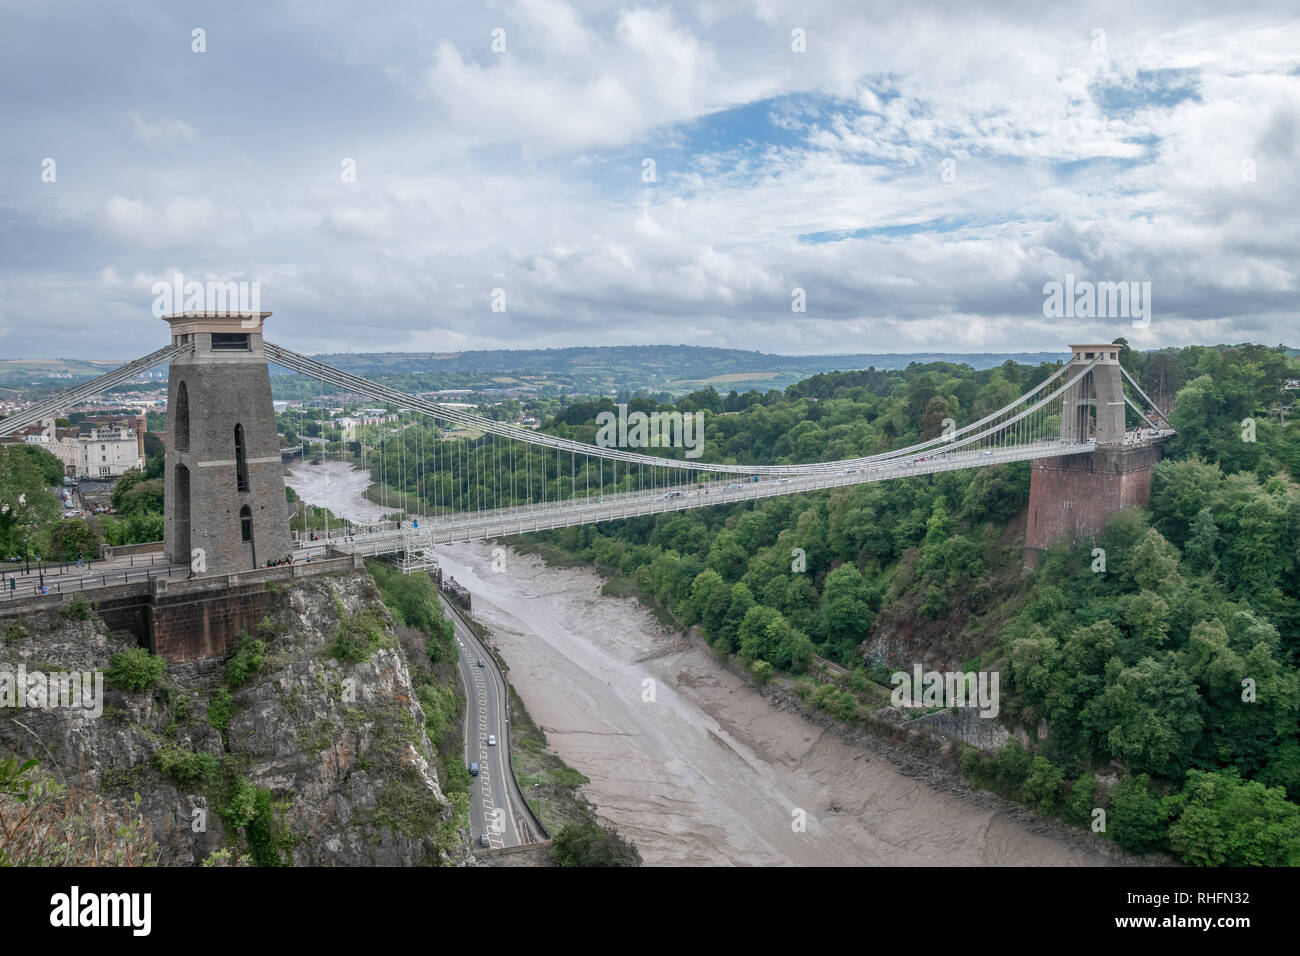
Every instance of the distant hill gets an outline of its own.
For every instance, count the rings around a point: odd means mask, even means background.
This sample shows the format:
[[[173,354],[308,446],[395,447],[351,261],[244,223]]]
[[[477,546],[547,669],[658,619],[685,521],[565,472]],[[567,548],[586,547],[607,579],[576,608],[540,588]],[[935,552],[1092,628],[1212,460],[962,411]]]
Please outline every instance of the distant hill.
[[[721,392],[779,389],[816,373],[867,368],[900,369],[912,363],[950,362],[984,369],[1010,360],[1030,364],[1063,359],[1066,353],[866,353],[835,355],[791,356],[743,350],[679,345],[655,345],[519,350],[489,350],[452,353],[341,353],[316,356],[319,360],[356,374],[413,377],[420,388],[526,388],[540,393],[575,392],[602,394],[624,389],[683,393],[711,385]]]
[[[675,345],[651,345],[517,350],[483,350],[452,353],[340,353],[317,355],[319,360],[356,374],[384,379],[385,383],[409,391],[464,389],[475,391],[506,390],[548,396],[563,394],[613,394],[621,390],[681,394],[711,385],[720,392],[781,389],[815,374],[870,368],[885,370],[906,368],[911,363],[949,362],[984,370],[1009,360],[1032,365],[1066,358],[1066,352],[982,353],[923,352],[792,356],[737,349]],[[12,390],[14,397],[53,393],[111,370],[123,362],[112,360],[21,359],[0,361],[0,397]],[[273,364],[273,390],[277,399],[319,394],[320,388]],[[155,384],[165,380],[166,368],[155,369]]]

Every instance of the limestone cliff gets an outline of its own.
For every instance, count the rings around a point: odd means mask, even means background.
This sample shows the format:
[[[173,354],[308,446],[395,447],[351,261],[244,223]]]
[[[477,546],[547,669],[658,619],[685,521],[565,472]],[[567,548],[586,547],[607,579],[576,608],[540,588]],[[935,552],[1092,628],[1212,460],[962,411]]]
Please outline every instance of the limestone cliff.
[[[151,690],[133,691],[107,686],[101,717],[65,708],[0,709],[0,752],[35,758],[66,782],[94,788],[123,811],[140,795],[139,812],[151,826],[165,864],[197,865],[225,846],[260,863],[304,865],[408,865],[461,863],[469,858],[468,838],[440,784],[423,712],[414,691],[408,653],[420,653],[419,633],[396,627],[370,577],[356,574],[305,579],[275,593],[269,615],[230,660],[172,666]],[[112,634],[81,604],[9,624],[0,634],[0,668],[50,671],[109,671],[114,656],[134,645],[128,636]]]

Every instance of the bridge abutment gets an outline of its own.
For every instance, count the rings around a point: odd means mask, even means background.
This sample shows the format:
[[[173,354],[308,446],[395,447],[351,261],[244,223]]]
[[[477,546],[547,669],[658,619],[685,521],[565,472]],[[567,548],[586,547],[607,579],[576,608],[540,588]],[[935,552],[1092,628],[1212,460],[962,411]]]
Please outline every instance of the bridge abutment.
[[[1033,568],[1045,550],[1057,541],[1067,540],[1076,542],[1097,536],[1114,513],[1126,507],[1145,507],[1149,505],[1154,467],[1162,456],[1162,446],[1158,444],[1100,446],[1092,453],[1036,460],[1033,466],[1024,552],[1025,567]]]

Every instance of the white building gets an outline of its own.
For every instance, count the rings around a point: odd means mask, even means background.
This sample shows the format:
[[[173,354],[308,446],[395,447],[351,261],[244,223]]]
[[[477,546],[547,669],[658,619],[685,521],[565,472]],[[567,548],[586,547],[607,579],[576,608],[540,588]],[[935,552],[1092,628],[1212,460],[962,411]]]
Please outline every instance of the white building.
[[[143,468],[145,463],[141,448],[142,442],[134,427],[127,422],[105,426],[92,426],[88,434],[79,436],[78,440],[82,452],[77,474],[90,477],[117,477],[134,468]]]
[[[143,468],[145,463],[143,448],[144,416],[138,418],[90,424],[87,432],[82,433],[76,428],[58,428],[53,419],[46,419],[39,424],[24,429],[19,435],[7,438],[5,442],[22,442],[44,448],[63,463],[65,475],[97,478],[119,476],[133,468]]]
[[[29,426],[21,431],[18,436],[7,438],[5,442],[16,442],[20,438],[24,443],[40,447],[51,453],[63,463],[65,475],[76,475],[82,456],[82,451],[78,437],[78,428],[57,428],[53,419],[46,419],[38,425]]]

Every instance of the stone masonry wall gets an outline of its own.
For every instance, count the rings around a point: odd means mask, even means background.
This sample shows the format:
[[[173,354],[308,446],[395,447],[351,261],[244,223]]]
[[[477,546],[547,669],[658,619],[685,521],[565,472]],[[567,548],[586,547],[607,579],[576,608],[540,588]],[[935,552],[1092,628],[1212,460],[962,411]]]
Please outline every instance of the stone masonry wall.
[[[1113,513],[1128,507],[1149,505],[1153,470],[1162,453],[1161,446],[1121,447],[1099,447],[1090,454],[1038,460],[1033,465],[1025,542],[1027,563],[1034,564],[1043,550],[1060,540],[1080,541],[1098,535]]]

